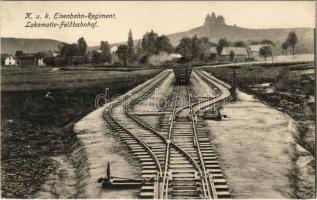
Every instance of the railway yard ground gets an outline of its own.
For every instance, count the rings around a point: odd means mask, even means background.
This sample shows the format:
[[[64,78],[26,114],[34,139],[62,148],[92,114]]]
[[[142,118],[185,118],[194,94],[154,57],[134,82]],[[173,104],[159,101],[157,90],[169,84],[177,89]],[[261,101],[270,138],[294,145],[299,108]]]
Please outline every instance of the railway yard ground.
[[[204,68],[209,72],[216,77],[227,82],[231,82],[231,75],[233,70],[236,71],[238,79],[238,85],[241,90],[249,94],[253,95],[258,99],[267,104],[277,109],[286,113],[296,121],[300,134],[298,140],[310,153],[315,154],[315,131],[314,127],[315,113],[315,99],[314,94],[315,82],[314,78],[315,74],[314,69],[314,64],[311,62],[305,62],[301,63],[287,64],[288,63],[274,65],[266,64],[257,64],[245,66],[233,66],[217,68]]]
[[[79,70],[69,71],[41,71],[37,73],[6,71],[2,72],[2,147],[2,197],[71,198],[130,198],[166,196],[172,198],[181,198],[185,196],[193,198],[205,197],[260,198],[315,198],[315,161],[314,114],[315,107],[311,103],[314,93],[314,79],[312,63],[301,63],[283,64],[279,66],[257,65],[201,68],[193,73],[188,87],[176,86],[173,70],[109,71]],[[143,188],[121,189],[103,189],[96,179],[105,176],[108,162],[111,163],[112,176],[134,179],[154,177],[161,171],[163,186],[155,193],[158,184],[150,180]],[[227,99],[221,112],[224,117],[222,121],[202,119],[201,106],[213,104]],[[102,93],[108,84],[112,95],[123,94],[120,98],[94,111],[94,97]],[[230,102],[228,86],[221,81],[231,84],[233,68],[237,73],[238,83],[238,101]],[[49,89],[57,100],[46,100],[42,98]],[[39,82],[28,81],[30,76]],[[38,82],[47,83],[37,87]],[[12,107],[21,106],[13,112]],[[169,161],[164,160],[167,155]],[[211,175],[205,177],[204,173]]]
[[[290,64],[284,63],[275,65],[265,64],[242,66],[235,66],[216,68],[205,68],[208,72],[220,79],[229,82],[231,81],[230,73],[235,70],[237,74],[239,88],[248,94],[241,92],[241,102],[238,102],[243,106],[250,104],[250,100],[254,98],[276,109],[265,109],[274,111],[278,110],[292,117],[283,123],[289,123],[289,127],[296,127],[294,134],[295,150],[293,155],[289,154],[295,162],[293,169],[294,173],[297,173],[294,180],[295,197],[308,198],[314,197],[315,177],[315,160],[314,156],[316,152],[315,147],[315,99],[314,95],[315,79],[314,64],[310,62],[299,63]],[[256,116],[251,114],[246,115],[248,110],[243,110],[243,114],[234,104],[232,108],[229,104],[227,111],[234,114],[239,118],[247,117],[247,120],[256,119]],[[256,122],[251,127],[257,128],[261,128],[262,123],[269,123],[275,131],[274,123],[282,123],[278,120],[270,121],[261,121],[258,127]],[[239,130],[233,123],[228,123],[223,126],[229,128],[238,134]],[[216,128],[215,133],[226,135],[224,129]],[[260,113],[261,109],[255,109],[251,112],[257,112],[256,115],[266,115],[266,113]],[[250,127],[242,132],[245,134],[250,131]],[[243,150],[245,146],[243,145],[238,149]],[[228,135],[228,139],[232,139],[232,135]],[[276,116],[281,115],[277,111]],[[249,133],[259,132],[256,130]],[[223,155],[229,155],[229,152]],[[268,130],[269,133],[273,132]],[[255,104],[253,107],[256,108]]]

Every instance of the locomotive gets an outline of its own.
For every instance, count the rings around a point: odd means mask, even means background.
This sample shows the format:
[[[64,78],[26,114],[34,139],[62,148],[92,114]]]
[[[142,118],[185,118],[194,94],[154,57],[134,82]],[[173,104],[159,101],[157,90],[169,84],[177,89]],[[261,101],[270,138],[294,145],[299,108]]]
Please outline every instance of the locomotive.
[[[188,63],[188,61],[183,58],[185,57],[181,57],[181,58],[176,61],[178,62],[174,65],[173,69],[177,84],[188,84],[191,76],[192,70],[192,65]]]

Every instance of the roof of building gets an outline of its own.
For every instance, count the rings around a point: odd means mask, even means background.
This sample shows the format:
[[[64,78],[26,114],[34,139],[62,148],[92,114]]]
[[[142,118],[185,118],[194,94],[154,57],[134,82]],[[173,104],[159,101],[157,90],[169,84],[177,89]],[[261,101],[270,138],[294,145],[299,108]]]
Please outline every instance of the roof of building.
[[[19,58],[33,58],[36,56],[33,54],[22,54],[17,56]]]
[[[170,54],[170,57],[175,58],[181,58],[183,56],[180,54]]]
[[[234,55],[237,56],[248,56],[248,53],[246,48],[242,47],[224,47],[221,53],[221,55],[226,56],[230,55],[231,50],[233,53],[234,51]]]
[[[249,47],[252,53],[253,52],[258,52],[261,50],[259,49],[265,46],[271,46],[266,44],[262,44],[260,45],[250,45]]]
[[[217,48],[215,47],[210,47],[210,53],[213,54],[217,54]]]
[[[1,54],[2,59],[4,57],[6,57],[11,56],[8,54]]]
[[[112,48],[111,46],[111,50],[117,50],[119,48],[117,46],[113,46]]]
[[[13,58],[13,59],[17,59],[17,57],[16,56],[8,55],[1,55],[2,59]]]

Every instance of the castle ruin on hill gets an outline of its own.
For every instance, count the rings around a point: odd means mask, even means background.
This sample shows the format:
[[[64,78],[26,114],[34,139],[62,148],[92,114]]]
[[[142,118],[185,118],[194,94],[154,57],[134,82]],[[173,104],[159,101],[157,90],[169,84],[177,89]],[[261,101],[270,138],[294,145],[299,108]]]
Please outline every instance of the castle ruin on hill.
[[[225,22],[225,18],[221,15],[216,16],[214,12],[213,11],[211,15],[209,14],[207,15],[205,19],[204,26],[221,26],[226,25]]]

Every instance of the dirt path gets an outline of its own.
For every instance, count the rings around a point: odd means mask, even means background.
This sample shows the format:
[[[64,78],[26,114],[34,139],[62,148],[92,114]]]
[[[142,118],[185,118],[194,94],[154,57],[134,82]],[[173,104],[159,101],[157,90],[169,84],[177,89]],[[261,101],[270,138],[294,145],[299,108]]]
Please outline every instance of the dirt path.
[[[293,160],[297,157],[296,140],[297,134],[297,128],[292,119],[287,115],[257,101],[251,96],[239,91],[239,101],[237,102],[228,104],[225,109],[224,113],[230,117],[221,121],[208,121],[206,122],[210,130],[210,138],[216,149],[222,162],[222,167],[226,175],[229,186],[232,190],[232,194],[233,198],[295,198],[292,173],[295,173],[295,164]]]

